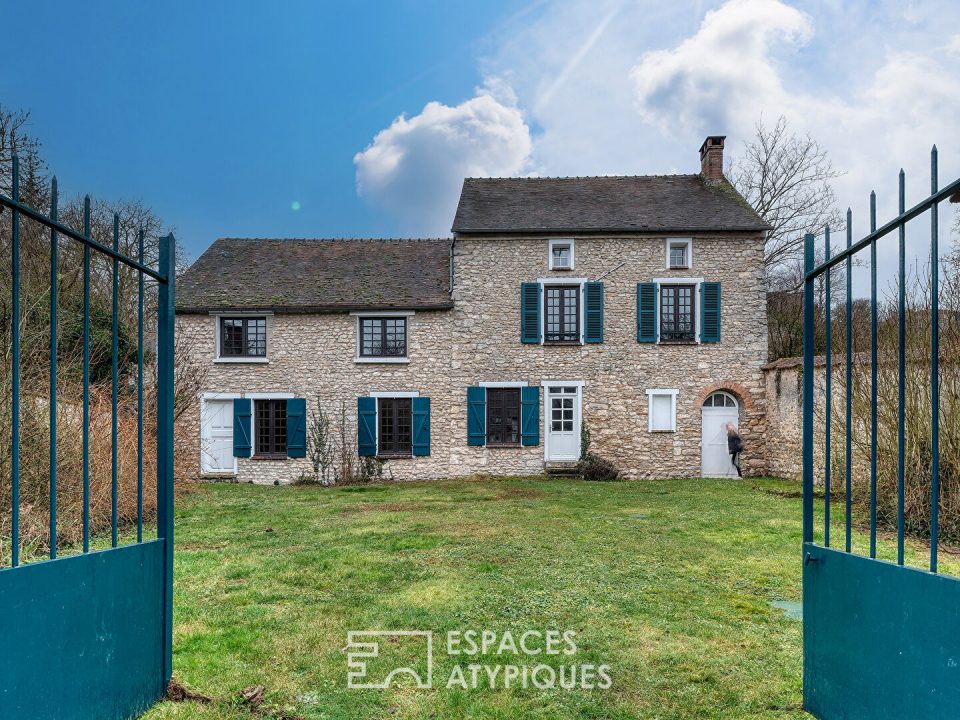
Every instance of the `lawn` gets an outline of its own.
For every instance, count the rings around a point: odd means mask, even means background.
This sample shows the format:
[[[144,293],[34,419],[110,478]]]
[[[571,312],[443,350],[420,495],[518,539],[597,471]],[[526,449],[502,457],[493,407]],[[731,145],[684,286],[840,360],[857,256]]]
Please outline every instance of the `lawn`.
[[[174,666],[177,679],[213,702],[164,702],[144,718],[251,718],[251,711],[236,700],[241,688],[265,685],[265,702],[279,712],[262,711],[260,717],[346,718],[801,718],[801,626],[770,602],[800,599],[800,500],[777,492],[778,484],[725,480],[691,480],[615,483],[515,479],[337,488],[209,485],[187,495],[177,510]],[[345,647],[348,629],[417,629],[434,631],[434,690],[417,689],[407,682],[387,690],[348,690]],[[446,688],[450,673],[471,663],[490,665],[609,665],[610,689],[544,689],[516,687]],[[445,633],[472,629],[518,636],[528,630],[574,630],[576,654],[527,656],[491,651],[481,657],[447,656]],[[390,659],[422,668],[414,638],[383,644]],[[919,563],[923,548],[909,548]]]

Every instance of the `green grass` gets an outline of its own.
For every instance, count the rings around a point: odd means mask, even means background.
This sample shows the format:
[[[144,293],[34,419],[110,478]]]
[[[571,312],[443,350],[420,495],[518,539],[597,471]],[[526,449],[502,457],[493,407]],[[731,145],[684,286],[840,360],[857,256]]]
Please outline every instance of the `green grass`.
[[[250,719],[251,713],[235,702],[241,688],[263,683],[268,704],[306,718],[532,718],[801,718],[801,624],[769,604],[771,600],[800,600],[800,499],[778,491],[797,487],[773,482],[703,480],[615,483],[511,479],[499,481],[417,483],[337,489],[207,485],[181,501],[177,514],[174,668],[178,680],[215,700],[209,705],[164,702],[146,714],[146,718]],[[445,689],[453,664],[474,661],[446,657],[443,636],[447,631],[471,629],[521,633],[526,630],[574,629],[578,651],[574,657],[484,656],[487,664],[608,664],[613,686],[609,690]],[[425,629],[436,633],[434,689],[347,690],[346,633],[364,629]],[[410,659],[409,644],[385,647],[394,659]],[[922,563],[923,547],[910,544],[910,561]],[[887,538],[882,539],[883,554],[893,551]]]

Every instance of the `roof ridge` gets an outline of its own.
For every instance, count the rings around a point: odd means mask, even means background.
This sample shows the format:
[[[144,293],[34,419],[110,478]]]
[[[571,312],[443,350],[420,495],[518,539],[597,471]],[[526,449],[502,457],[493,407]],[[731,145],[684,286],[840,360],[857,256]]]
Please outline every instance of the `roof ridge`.
[[[347,242],[450,242],[454,239],[450,237],[406,238],[347,237],[318,237],[310,238],[288,237],[245,237],[223,236],[216,239],[218,240],[249,242],[299,242],[322,243]]]
[[[667,173],[665,174],[636,174],[630,175],[620,174],[573,176],[473,176],[465,177],[463,181],[474,180],[522,180],[526,181],[549,180],[575,180],[598,179],[631,179],[654,178],[660,179],[669,178],[692,178],[699,177],[699,173]]]

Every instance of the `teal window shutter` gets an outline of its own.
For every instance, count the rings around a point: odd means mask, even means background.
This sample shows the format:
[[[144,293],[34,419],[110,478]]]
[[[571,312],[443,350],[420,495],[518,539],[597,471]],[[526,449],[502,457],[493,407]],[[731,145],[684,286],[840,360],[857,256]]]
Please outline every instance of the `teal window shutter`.
[[[467,387],[468,445],[473,446],[484,446],[486,438],[485,420],[486,416],[486,388],[477,386]]]
[[[656,283],[638,283],[637,288],[637,341],[641,343],[655,343],[657,339],[657,320],[656,315],[657,287]]]
[[[248,397],[240,399],[234,399],[233,404],[234,417],[233,425],[234,457],[250,457],[252,449],[251,440],[251,401]]]
[[[701,286],[701,342],[719,342],[721,335],[721,287],[719,282],[704,282]]]
[[[301,458],[306,456],[306,400],[302,398],[292,398],[287,400],[287,455],[291,458]]]
[[[411,399],[412,423],[412,456],[430,456],[430,399],[425,397],[415,397]]]
[[[377,400],[373,397],[358,397],[357,401],[358,407],[358,456],[376,456],[377,452],[376,435],[377,409]]]
[[[585,319],[584,330],[584,343],[603,343],[604,307],[604,286],[602,282],[585,282],[584,287]]]
[[[541,339],[541,287],[539,283],[521,283],[521,343],[540,343]]]
[[[539,413],[540,405],[539,394],[540,388],[536,386],[521,387],[521,444],[525,446],[535,446],[540,444],[540,436],[539,432],[540,418]]]

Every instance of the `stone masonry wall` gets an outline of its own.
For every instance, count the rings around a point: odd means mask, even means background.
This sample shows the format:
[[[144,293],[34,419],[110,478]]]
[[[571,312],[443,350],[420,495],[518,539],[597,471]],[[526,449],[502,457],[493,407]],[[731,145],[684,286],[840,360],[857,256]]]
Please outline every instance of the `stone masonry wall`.
[[[289,392],[307,398],[308,412],[318,397],[335,421],[341,400],[345,403],[349,438],[356,438],[356,397],[375,391],[414,391],[431,398],[431,456],[388,461],[384,474],[397,479],[454,477],[483,473],[498,475],[541,473],[544,465],[542,391],[540,446],[516,448],[468,447],[466,389],[481,382],[519,382],[540,386],[543,380],[583,381],[583,420],[592,434],[592,450],[615,463],[630,478],[691,477],[700,475],[701,404],[712,390],[729,389],[740,401],[740,424],[746,447],[743,459],[745,474],[766,473],[766,389],[762,370],[767,350],[762,241],[760,237],[694,237],[692,269],[666,271],[665,237],[576,238],[574,270],[549,272],[546,238],[458,238],[454,245],[454,310],[442,312],[418,312],[408,320],[409,364],[355,364],[356,318],[346,314],[276,314],[268,320],[268,364],[215,363],[215,316],[178,315],[178,331],[190,337],[194,360],[207,366],[206,388],[210,392]],[[520,284],[541,278],[601,278],[605,284],[604,343],[592,345],[527,345],[520,342]],[[637,344],[636,339],[636,283],[670,277],[722,282],[722,342],[697,345]],[[266,483],[291,481],[308,468],[307,460],[240,460],[238,479]],[[648,433],[647,388],[677,389],[677,433]],[[191,454],[199,459],[200,408],[181,420],[181,437],[197,443]]]

